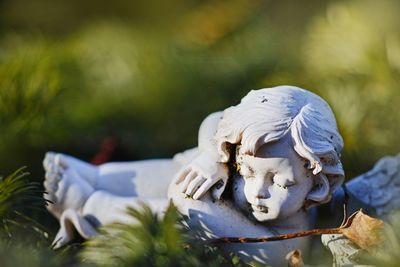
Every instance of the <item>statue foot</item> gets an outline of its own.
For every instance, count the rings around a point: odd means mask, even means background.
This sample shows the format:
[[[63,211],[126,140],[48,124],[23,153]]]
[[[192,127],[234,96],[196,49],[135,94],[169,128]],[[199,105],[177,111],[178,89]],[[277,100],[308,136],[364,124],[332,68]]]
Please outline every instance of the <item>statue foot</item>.
[[[95,187],[98,174],[98,167],[96,166],[65,154],[52,152],[47,152],[43,161],[43,165],[46,172],[51,172],[55,169],[74,169],[78,175],[93,187]]]
[[[89,197],[94,191],[93,186],[80,176],[76,170],[69,167],[65,157],[61,154],[47,153],[44,162],[44,166],[46,171],[44,185],[46,192],[45,198],[53,202],[46,208],[59,219],[64,210],[69,209],[80,211]]]

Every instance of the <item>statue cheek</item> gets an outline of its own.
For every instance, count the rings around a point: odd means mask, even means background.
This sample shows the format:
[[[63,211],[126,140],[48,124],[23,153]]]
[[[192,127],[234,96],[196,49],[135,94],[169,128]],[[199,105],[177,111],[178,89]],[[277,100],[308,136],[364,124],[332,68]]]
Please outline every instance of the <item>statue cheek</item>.
[[[255,179],[248,179],[245,183],[244,189],[244,193],[246,197],[249,202],[254,202],[254,201],[257,197],[258,196],[264,196],[264,192],[262,192],[266,190],[266,188],[264,188],[258,183],[253,180]]]
[[[254,187],[255,186],[251,184],[251,182],[245,181],[244,188],[244,193],[246,197],[247,200],[250,201],[255,197]]]
[[[293,197],[292,194],[289,193],[288,190],[282,190],[279,188],[275,188],[270,191],[271,193],[271,203],[279,209],[285,208],[289,208],[295,204],[295,201],[293,201]]]
[[[303,205],[306,196],[303,191],[294,190],[294,192],[288,192],[288,194],[285,200],[282,204],[282,210],[285,212],[283,213],[291,214],[300,210]]]
[[[286,205],[288,201],[289,199],[290,201],[290,196],[287,191],[288,190],[274,190],[272,193],[273,198],[277,206],[281,207]]]

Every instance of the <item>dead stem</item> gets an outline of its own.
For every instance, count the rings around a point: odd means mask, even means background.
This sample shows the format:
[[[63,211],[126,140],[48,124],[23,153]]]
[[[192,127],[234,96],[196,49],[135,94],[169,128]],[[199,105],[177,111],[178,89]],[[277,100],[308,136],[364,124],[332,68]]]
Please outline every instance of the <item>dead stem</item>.
[[[251,243],[266,242],[277,241],[295,238],[310,236],[326,234],[342,234],[344,229],[350,227],[353,220],[356,215],[359,211],[355,212],[351,216],[347,218],[347,214],[344,210],[344,216],[342,224],[338,227],[334,228],[316,229],[309,230],[292,233],[284,234],[268,237],[258,237],[254,238],[240,237],[226,237],[218,238],[210,240],[210,243],[218,244],[219,243]],[[346,209],[346,202],[344,205],[344,209]]]

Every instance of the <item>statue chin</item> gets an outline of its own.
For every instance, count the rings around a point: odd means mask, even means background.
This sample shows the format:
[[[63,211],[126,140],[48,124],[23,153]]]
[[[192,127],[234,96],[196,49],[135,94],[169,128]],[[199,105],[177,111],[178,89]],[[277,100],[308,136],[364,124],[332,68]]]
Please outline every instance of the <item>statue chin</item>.
[[[246,197],[243,189],[244,187],[244,180],[242,176],[238,174],[234,174],[232,178],[233,182],[233,189],[232,196],[236,207],[238,207],[244,213],[249,215],[259,222],[266,222],[278,219],[280,213],[279,209],[258,205],[254,205],[250,204]]]
[[[252,214],[257,221],[262,222],[272,221],[273,220],[278,219],[279,215],[279,213],[275,210],[269,210],[268,208],[262,207],[264,208],[258,207],[253,207],[253,209]]]

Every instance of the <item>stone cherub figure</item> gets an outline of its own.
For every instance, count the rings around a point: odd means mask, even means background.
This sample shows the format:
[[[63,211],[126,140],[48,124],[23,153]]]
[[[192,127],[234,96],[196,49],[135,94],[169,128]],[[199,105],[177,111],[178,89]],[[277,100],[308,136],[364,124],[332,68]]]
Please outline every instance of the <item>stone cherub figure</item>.
[[[199,130],[198,146],[177,155],[172,159],[161,159],[119,163],[111,163],[95,166],[64,154],[48,152],[44,160],[46,197],[53,202],[47,209],[60,220],[60,229],[54,242],[55,247],[60,247],[73,239],[75,232],[86,238],[96,235],[96,227],[114,222],[135,222],[125,214],[126,206],[139,207],[143,203],[149,205],[153,211],[162,214],[171,199],[182,214],[189,216],[188,224],[205,238],[235,236],[257,237],[274,235],[304,230],[311,227],[308,208],[328,202],[336,189],[340,187],[344,179],[344,173],[340,158],[343,142],[338,130],[334,116],[328,104],[320,97],[308,91],[292,86],[280,86],[267,89],[253,90],[241,100],[240,104],[210,115],[204,120]],[[226,244],[221,248],[229,252],[236,252],[243,260],[282,265],[286,254],[293,249],[307,250],[308,240],[303,238],[270,243]]]

